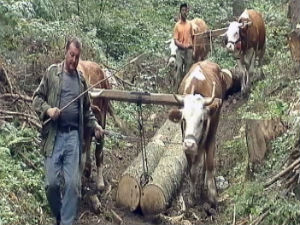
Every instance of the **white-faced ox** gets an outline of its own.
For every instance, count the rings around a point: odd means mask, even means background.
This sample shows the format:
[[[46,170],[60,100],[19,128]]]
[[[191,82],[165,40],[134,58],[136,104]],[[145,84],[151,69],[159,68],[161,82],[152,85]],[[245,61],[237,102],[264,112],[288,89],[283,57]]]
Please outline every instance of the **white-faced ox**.
[[[235,57],[238,59],[237,61],[239,69],[242,73],[241,85],[242,93],[244,94],[248,92],[249,88],[249,80],[252,76],[254,71],[255,60],[258,56],[259,62],[259,66],[261,66],[263,57],[265,50],[265,37],[266,33],[265,26],[262,16],[260,13],[253,10],[245,10],[241,15],[237,21],[231,22],[227,30],[223,36],[225,36],[225,41],[226,47],[229,51],[233,52]]]
[[[184,104],[182,109],[172,109],[169,113],[169,119],[174,122],[182,122],[183,130],[183,149],[186,155],[188,162],[188,170],[190,178],[190,196],[189,200],[192,205],[201,193],[203,188],[205,174],[206,172],[207,194],[208,200],[214,208],[216,205],[217,192],[214,177],[214,172],[215,164],[214,160],[215,154],[215,138],[218,125],[220,112],[222,104],[222,100],[225,96],[227,90],[231,87],[233,82],[230,70],[221,70],[217,64],[209,61],[202,61],[193,65],[188,73],[181,82],[179,89],[179,93],[185,96],[181,99],[177,100]],[[196,188],[198,183],[201,188]],[[200,167],[200,175],[198,172]]]

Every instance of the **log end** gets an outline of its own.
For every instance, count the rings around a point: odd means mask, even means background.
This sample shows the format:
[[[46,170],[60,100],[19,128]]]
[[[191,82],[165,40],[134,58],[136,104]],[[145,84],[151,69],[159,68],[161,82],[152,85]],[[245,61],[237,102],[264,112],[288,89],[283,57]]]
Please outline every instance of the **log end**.
[[[141,191],[140,185],[137,180],[133,177],[129,175],[123,175],[120,180],[118,186],[116,198],[116,202],[118,206],[123,207],[130,210],[132,212],[136,210],[139,205],[140,201]]]
[[[167,203],[164,195],[162,190],[156,185],[153,184],[149,184],[144,187],[142,192],[141,197],[140,203],[141,209],[144,215],[152,215],[160,213],[164,210],[166,209],[166,207]]]

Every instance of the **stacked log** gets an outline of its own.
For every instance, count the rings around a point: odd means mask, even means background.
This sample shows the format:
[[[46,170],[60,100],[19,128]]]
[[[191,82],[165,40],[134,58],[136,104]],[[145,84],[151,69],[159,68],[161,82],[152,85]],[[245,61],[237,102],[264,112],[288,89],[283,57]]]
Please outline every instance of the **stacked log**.
[[[178,189],[181,183],[182,178],[187,168],[187,160],[183,150],[181,144],[176,144],[172,145],[169,145],[163,156],[161,158],[159,162],[152,175],[153,180],[144,187],[142,191],[141,199],[140,203],[141,209],[144,215],[156,214],[161,212],[166,209],[166,208],[171,201],[174,194]],[[175,132],[172,142],[176,143],[180,143],[181,137],[180,132]],[[177,131],[180,131],[179,127]]]
[[[141,191],[141,184],[140,179],[144,172],[143,167],[143,156],[141,151],[139,154],[125,171],[122,175],[119,181],[116,198],[116,203],[120,206],[133,211],[137,209],[140,203]],[[152,140],[148,144],[145,149],[148,165],[148,174],[151,176],[166,149],[167,142],[171,142],[175,134],[180,135],[180,126],[173,123],[167,120],[164,124],[158,131]]]

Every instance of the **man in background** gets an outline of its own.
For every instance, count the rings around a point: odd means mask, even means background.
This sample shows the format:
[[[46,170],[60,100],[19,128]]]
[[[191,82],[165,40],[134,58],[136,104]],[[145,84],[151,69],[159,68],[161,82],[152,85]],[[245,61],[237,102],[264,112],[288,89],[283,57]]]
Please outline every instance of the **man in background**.
[[[189,70],[193,62],[193,51],[192,30],[192,26],[188,20],[187,19],[188,12],[188,8],[186,3],[184,3],[180,5],[180,17],[179,21],[175,24],[173,37],[176,44],[178,48],[176,52],[176,64],[177,68],[176,75],[176,83],[175,88],[179,89],[178,88],[181,81],[184,76]]]

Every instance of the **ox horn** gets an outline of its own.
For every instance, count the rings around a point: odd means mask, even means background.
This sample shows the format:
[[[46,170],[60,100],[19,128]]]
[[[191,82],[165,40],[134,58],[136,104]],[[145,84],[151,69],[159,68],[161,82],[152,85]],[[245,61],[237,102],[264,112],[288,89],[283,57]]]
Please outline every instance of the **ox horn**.
[[[195,93],[195,85],[193,84],[191,88],[191,94],[194,95]]]
[[[173,95],[175,99],[179,104],[183,105],[184,102],[184,98],[181,96],[174,94]]]
[[[203,105],[206,106],[212,104],[213,100],[214,102],[215,96],[215,87],[216,83],[214,82],[213,81],[213,85],[212,96],[209,98],[205,98],[204,101]]]

